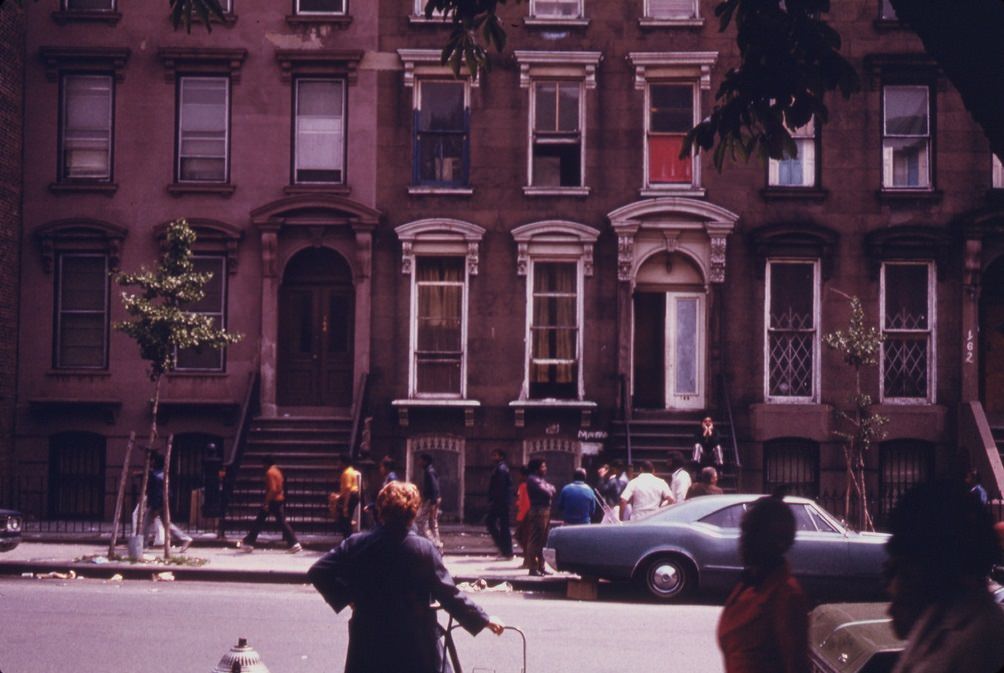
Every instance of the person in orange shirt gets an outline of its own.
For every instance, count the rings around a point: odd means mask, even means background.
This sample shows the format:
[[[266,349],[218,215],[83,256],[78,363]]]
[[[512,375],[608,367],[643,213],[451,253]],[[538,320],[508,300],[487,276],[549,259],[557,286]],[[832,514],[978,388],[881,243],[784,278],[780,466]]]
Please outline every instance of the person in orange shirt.
[[[726,602],[717,627],[717,637],[723,656],[725,673],[810,673],[808,637],[808,600],[797,580],[791,575],[784,555],[794,542],[796,525],[794,515],[781,496],[766,496],[753,503],[743,518],[740,527],[740,554],[745,567],[739,581]]]
[[[260,510],[247,535],[237,543],[237,548],[243,551],[249,552],[253,551],[259,532],[270,514],[274,516],[282,532],[284,541],[288,544],[290,553],[296,553],[302,550],[302,546],[298,541],[294,532],[286,519],[284,509],[285,500],[284,485],[284,477],[282,472],[271,455],[266,455],[263,460],[265,487],[264,501]]]
[[[355,513],[361,496],[361,473],[353,467],[349,458],[346,454],[339,454],[336,460],[336,469],[341,469],[338,494],[335,525],[336,531],[341,533],[345,538],[351,535],[356,529]]]

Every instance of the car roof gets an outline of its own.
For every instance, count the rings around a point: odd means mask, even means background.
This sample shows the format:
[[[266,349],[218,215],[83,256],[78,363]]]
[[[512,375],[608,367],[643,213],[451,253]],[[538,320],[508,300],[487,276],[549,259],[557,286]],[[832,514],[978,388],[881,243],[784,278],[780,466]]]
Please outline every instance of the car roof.
[[[730,506],[739,504],[750,503],[766,496],[762,494],[733,494],[699,496],[659,511],[653,516],[662,521],[697,521],[712,513]],[[787,504],[809,504],[813,502],[809,499],[800,497],[786,496],[784,499]],[[639,521],[645,521],[647,518]]]

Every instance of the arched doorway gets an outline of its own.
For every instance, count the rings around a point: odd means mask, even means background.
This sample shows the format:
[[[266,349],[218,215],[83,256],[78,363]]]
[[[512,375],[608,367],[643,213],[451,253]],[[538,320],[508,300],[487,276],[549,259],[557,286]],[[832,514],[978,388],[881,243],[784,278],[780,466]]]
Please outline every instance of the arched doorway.
[[[705,405],[706,295],[703,273],[688,256],[679,252],[662,252],[649,257],[638,269],[633,300],[634,315],[633,342],[633,398],[636,408],[677,409],[702,409]]]
[[[989,266],[981,281],[980,309],[980,374],[981,397],[986,412],[995,422],[1004,421],[1004,255]]]
[[[354,322],[354,290],[351,271],[345,259],[335,251],[325,247],[307,248],[296,254],[286,266],[279,295],[277,403],[282,406],[325,406],[348,407],[352,401]]]

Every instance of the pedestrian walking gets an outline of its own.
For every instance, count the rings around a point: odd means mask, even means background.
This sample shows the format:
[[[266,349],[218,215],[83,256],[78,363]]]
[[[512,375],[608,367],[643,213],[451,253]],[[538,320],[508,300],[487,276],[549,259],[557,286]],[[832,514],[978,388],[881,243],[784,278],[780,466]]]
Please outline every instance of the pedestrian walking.
[[[422,470],[421,507],[418,513],[418,523],[420,531],[425,537],[432,541],[438,550],[442,553],[443,547],[439,531],[439,521],[441,501],[441,492],[439,478],[433,464],[433,457],[427,453],[422,453],[419,457]]]
[[[717,486],[718,478],[717,470],[713,467],[703,467],[698,477],[698,481],[691,486],[686,495],[686,499],[690,499],[701,496],[722,494],[723,490]]]
[[[555,507],[565,524],[590,524],[597,507],[597,497],[593,489],[585,481],[588,474],[584,468],[579,467],[574,470],[572,482],[564,486],[558,495]]]
[[[252,552],[259,533],[269,515],[273,516],[282,532],[283,539],[288,546],[288,550],[292,553],[300,552],[302,548],[293,530],[286,519],[285,508],[284,475],[271,455],[265,455],[262,461],[264,472],[265,492],[262,505],[246,536],[241,540],[237,542],[237,548],[243,551]]]
[[[515,539],[519,544],[524,556],[522,567],[529,569],[531,567],[525,555],[528,542],[528,538],[530,502],[527,490],[527,481],[529,474],[529,469],[526,465],[519,467],[520,481],[516,491],[516,512],[515,517],[517,524],[515,535]]]
[[[645,460],[640,463],[640,474],[629,482],[621,494],[620,500],[621,520],[637,519],[652,513],[664,506],[676,503],[669,485],[665,480],[654,475],[654,467],[651,461]],[[630,505],[630,516],[626,511]]]
[[[527,491],[530,507],[527,517],[527,543],[524,550],[524,558],[529,567],[529,575],[538,576],[549,574],[546,570],[542,552],[549,528],[551,504],[556,491],[555,487],[546,480],[547,464],[543,459],[533,459],[528,463]]]
[[[488,498],[488,513],[486,517],[486,527],[501,555],[506,560],[513,559],[513,551],[512,538],[510,530],[510,515],[513,492],[511,476],[504,451],[496,448],[492,453],[492,458],[495,462],[489,479]]]
[[[703,419],[695,435],[692,460],[701,467],[710,466],[718,468],[724,463],[720,438],[712,418],[708,416]]]
[[[399,480],[396,470],[397,466],[396,462],[390,455],[385,455],[379,462],[377,467],[381,482],[380,489],[376,489],[372,498],[370,498],[364,509],[370,520],[375,520],[376,504],[376,493],[390,482]]]
[[[717,639],[723,655],[725,673],[810,673],[808,645],[808,601],[798,582],[790,573],[784,555],[795,541],[795,517],[781,496],[767,496],[755,501],[743,517],[740,526],[740,553],[744,568],[739,581],[727,599],[717,627]]]
[[[315,563],[308,572],[308,579],[337,614],[348,606],[353,610],[348,627],[349,638],[344,673],[440,673],[443,669],[442,653],[438,640],[440,632],[436,610],[430,603],[434,600],[466,630],[475,636],[486,627],[499,636],[505,627],[499,619],[490,617],[453,583],[436,545],[414,533],[412,525],[423,499],[415,485],[393,480],[383,487],[377,496],[377,515],[379,524],[375,529],[351,536]]]
[[[692,484],[692,477],[686,467],[685,461],[680,453],[673,450],[670,454],[670,464],[672,472],[670,483],[670,487],[676,502],[683,502],[687,497],[688,492]]]
[[[891,536],[885,546],[889,556],[886,567],[890,600],[889,613],[896,636],[908,640],[892,673],[999,673],[1004,667],[1004,613],[994,601],[987,585],[987,578],[1001,554],[991,514],[970,492],[968,486],[954,480],[921,484],[903,494],[890,514],[889,525]]]
[[[155,519],[161,521],[161,527],[169,530],[170,538],[179,543],[179,552],[185,552],[191,545],[194,539],[172,522],[168,526],[166,525],[164,493],[165,467],[163,456],[158,453],[153,453],[151,457],[151,466],[150,473],[147,483],[147,501],[150,519]]]
[[[361,473],[352,466],[350,457],[345,452],[336,456],[335,468],[340,470],[338,494],[331,505],[332,513],[335,519],[335,530],[345,537],[349,536],[358,529],[358,521],[356,517],[356,512],[360,501],[362,480]]]

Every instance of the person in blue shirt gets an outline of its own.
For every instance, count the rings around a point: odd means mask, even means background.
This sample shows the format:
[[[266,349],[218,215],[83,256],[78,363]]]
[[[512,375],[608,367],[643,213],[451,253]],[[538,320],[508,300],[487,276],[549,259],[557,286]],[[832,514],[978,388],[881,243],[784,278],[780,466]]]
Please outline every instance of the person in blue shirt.
[[[556,505],[558,511],[566,524],[590,524],[597,505],[595,493],[592,488],[585,483],[586,476],[586,470],[580,467],[573,472],[573,482],[563,487],[559,494]]]

